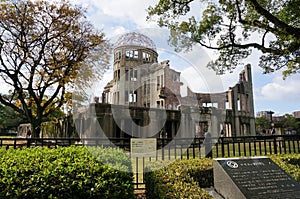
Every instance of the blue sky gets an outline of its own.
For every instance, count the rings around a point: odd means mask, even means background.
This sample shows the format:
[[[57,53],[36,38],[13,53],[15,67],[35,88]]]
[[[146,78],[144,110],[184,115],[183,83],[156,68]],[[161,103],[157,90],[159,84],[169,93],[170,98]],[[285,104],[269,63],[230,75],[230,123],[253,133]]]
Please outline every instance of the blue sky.
[[[146,19],[147,14],[146,10],[150,4],[154,6],[159,0],[69,0],[75,3],[80,4],[87,9],[87,17],[96,28],[105,33],[107,39],[117,38],[121,34],[132,31],[142,32],[149,37],[155,42],[159,56],[159,61],[169,59],[171,67],[181,72],[181,80],[191,87],[194,92],[219,92],[226,91],[228,87],[233,86],[238,82],[239,74],[243,66],[238,68],[232,73],[227,73],[222,76],[216,76],[214,72],[209,70],[205,67],[206,63],[215,55],[212,52],[198,46],[194,46],[192,51],[187,53],[176,53],[173,48],[167,44],[168,34],[168,30],[164,30],[158,27],[155,22],[147,22]],[[275,115],[281,115],[300,110],[300,73],[290,76],[284,81],[280,70],[270,74],[263,74],[262,69],[258,67],[258,58],[260,54],[255,52],[244,62],[252,64],[252,72],[254,91],[254,106],[255,112],[267,110],[275,111]],[[113,78],[112,67],[104,76],[102,81],[95,85],[96,87],[91,88],[92,93],[91,96],[101,96],[102,90],[106,83]],[[199,1],[195,1],[193,9],[190,11],[195,15],[199,15],[199,9],[203,8]],[[8,86],[0,79],[1,92],[7,92]]]
[[[146,10],[149,5],[154,6],[159,0],[73,0],[74,3],[80,4],[87,8],[88,18],[96,28],[104,32],[107,38],[110,39],[127,32],[132,31],[144,32],[156,43],[159,54],[159,62],[169,58],[172,67],[179,68],[185,76],[188,84],[195,90],[217,92],[222,90],[226,91],[228,87],[237,83],[239,73],[243,67],[239,67],[232,73],[225,74],[221,77],[216,77],[213,71],[209,71],[205,68],[205,64],[209,59],[215,55],[211,52],[196,45],[189,54],[180,53],[176,53],[166,42],[168,31],[160,29],[155,22],[147,22],[146,19],[147,14]],[[282,79],[282,74],[280,71],[270,74],[261,74],[264,72],[257,66],[259,53],[255,52],[244,63],[250,63],[252,66],[254,91],[255,111],[270,110],[274,111],[276,115],[279,115],[292,112],[300,109],[300,74],[296,74],[289,77],[285,80]],[[196,15],[199,14],[199,9],[201,9],[201,5],[195,1],[192,13]],[[105,85],[106,81],[111,80],[112,76],[111,71],[108,71],[100,85]]]

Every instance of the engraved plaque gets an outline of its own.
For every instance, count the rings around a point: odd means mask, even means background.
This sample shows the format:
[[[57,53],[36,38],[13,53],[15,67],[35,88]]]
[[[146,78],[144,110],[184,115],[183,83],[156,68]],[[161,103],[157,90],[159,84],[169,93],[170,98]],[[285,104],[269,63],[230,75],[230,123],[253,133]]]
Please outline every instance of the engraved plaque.
[[[215,189],[226,198],[249,198],[253,199],[264,198],[292,198],[290,199],[300,198],[300,184],[295,180],[268,157],[254,157],[252,158],[222,158],[214,159],[214,177]]]

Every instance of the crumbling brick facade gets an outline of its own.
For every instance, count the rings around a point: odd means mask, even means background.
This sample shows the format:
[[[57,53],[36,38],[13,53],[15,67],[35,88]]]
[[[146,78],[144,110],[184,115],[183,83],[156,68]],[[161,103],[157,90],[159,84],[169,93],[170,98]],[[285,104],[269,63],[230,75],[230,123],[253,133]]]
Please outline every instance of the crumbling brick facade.
[[[251,66],[248,64],[240,74],[238,83],[226,91],[219,93],[196,93],[188,88],[187,96],[182,97],[180,93],[180,87],[183,85],[180,80],[180,73],[171,68],[168,60],[158,63],[158,56],[155,46],[151,40],[145,36],[137,33],[129,33],[118,41],[114,49],[114,74],[113,78],[106,86],[102,95],[102,102],[89,105],[95,108],[96,116],[92,116],[89,112],[85,113],[81,119],[85,120],[96,117],[101,129],[105,132],[106,136],[113,137],[124,137],[128,136],[128,132],[122,130],[128,127],[129,136],[136,137],[174,137],[179,131],[183,131],[185,127],[193,132],[181,133],[181,136],[197,137],[202,136],[208,131],[212,133],[212,136],[219,136],[221,131],[227,136],[255,135],[252,79],[251,72]],[[154,133],[141,131],[140,128],[148,125],[155,120],[160,121],[159,113],[162,109],[166,112],[165,122],[161,129]],[[112,107],[120,109],[120,115],[124,112],[123,117],[116,117],[111,109]],[[87,130],[92,131],[92,126],[83,129],[82,134],[88,135]],[[157,116],[158,118],[147,119],[150,113]],[[129,109],[130,115],[124,113]],[[90,121],[88,125],[93,125]],[[98,112],[101,110],[105,112]]]

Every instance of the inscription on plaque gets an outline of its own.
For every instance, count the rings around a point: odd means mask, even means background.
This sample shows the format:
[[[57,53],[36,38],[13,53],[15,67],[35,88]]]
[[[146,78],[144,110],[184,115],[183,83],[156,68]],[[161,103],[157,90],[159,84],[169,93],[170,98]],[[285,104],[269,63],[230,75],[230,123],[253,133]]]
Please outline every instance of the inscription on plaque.
[[[270,198],[300,198],[300,184],[295,180],[275,163],[267,157],[255,157],[251,158],[220,158],[214,160],[214,177],[215,187],[218,192],[226,198],[250,198],[252,199],[269,197]],[[237,192],[232,194],[231,192]]]
[[[156,138],[131,138],[131,156],[134,157],[140,157],[155,156],[156,152],[156,148],[157,144]]]

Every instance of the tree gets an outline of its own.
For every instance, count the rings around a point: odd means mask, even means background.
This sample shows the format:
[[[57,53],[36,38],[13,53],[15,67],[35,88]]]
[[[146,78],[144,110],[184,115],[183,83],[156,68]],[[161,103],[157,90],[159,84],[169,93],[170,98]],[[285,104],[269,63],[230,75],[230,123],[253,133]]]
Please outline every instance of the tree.
[[[259,117],[255,118],[256,131],[259,133],[260,133],[269,129],[273,126],[271,126],[271,121],[266,117],[262,116],[264,117]]]
[[[4,106],[0,104],[0,129],[5,129],[16,128],[20,123],[20,122],[24,121],[24,118],[16,112],[10,107],[6,106]]]
[[[277,122],[276,121],[275,125],[284,129],[286,130],[284,131],[295,131],[299,132],[300,122],[296,119],[298,118],[293,117],[293,115],[287,114],[285,114],[283,118]]]
[[[205,7],[201,17],[199,6],[199,16],[190,16],[191,7],[195,0],[160,0],[157,5],[148,8],[148,20],[155,18],[161,27],[167,27],[171,34],[170,43],[175,46],[177,50],[190,49],[195,42],[209,49],[217,50],[218,54],[218,58],[208,64],[208,67],[214,69],[217,73],[222,74],[227,70],[232,71],[237,65],[241,64],[241,60],[247,58],[251,53],[254,48],[261,52],[259,66],[267,73],[282,69],[284,78],[289,75],[300,71],[300,8],[299,10],[300,0],[199,0],[198,6],[201,5]]]
[[[63,0],[54,2],[39,0],[34,1],[26,0],[18,1],[0,0],[0,75],[4,82],[10,87],[12,91],[10,95],[4,94],[0,94],[0,102],[4,105],[10,107],[20,114],[25,116],[32,125],[32,136],[38,137],[43,119],[62,107],[71,96],[69,92],[72,86],[75,81],[80,82],[80,88],[83,88],[89,84],[91,80],[97,80],[99,74],[109,61],[105,60],[108,56],[104,38],[104,34],[97,31],[94,28],[85,18],[85,10],[80,7]],[[102,70],[95,70],[95,63],[102,64],[97,66]]]

